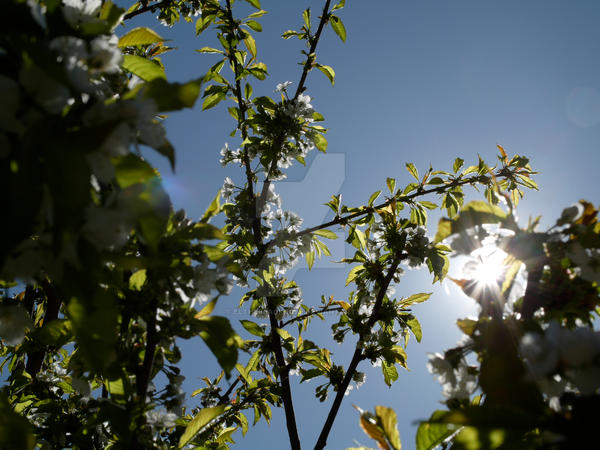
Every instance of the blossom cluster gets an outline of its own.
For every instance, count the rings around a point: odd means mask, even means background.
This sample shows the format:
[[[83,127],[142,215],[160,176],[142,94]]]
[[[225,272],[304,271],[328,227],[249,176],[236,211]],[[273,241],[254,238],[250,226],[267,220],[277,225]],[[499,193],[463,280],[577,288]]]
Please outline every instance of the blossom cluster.
[[[600,332],[594,331],[589,327],[581,326],[571,329],[562,326],[557,322],[553,320],[543,332],[528,332],[522,337],[519,348],[521,354],[525,360],[528,371],[528,376],[536,382],[540,388],[551,400],[551,404],[556,405],[556,399],[564,392],[576,390],[585,395],[596,394],[600,386]]]
[[[427,367],[431,373],[436,375],[439,382],[442,386],[442,393],[446,399],[463,399],[468,400],[477,388],[477,377],[476,372],[473,367],[469,366],[464,358],[459,359],[451,362],[446,356],[439,353],[429,353]]]

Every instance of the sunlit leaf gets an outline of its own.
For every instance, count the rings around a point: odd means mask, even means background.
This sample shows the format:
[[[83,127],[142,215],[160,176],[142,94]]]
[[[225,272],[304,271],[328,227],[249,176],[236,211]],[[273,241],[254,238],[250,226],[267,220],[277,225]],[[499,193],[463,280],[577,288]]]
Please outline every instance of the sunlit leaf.
[[[335,72],[333,68],[327,65],[325,65],[317,64],[317,68],[323,73],[325,74],[330,81],[333,86],[335,83]]]
[[[264,330],[257,324],[256,323],[249,320],[240,320],[241,325],[250,333],[254,335],[259,337],[263,337],[265,334]]]
[[[118,47],[122,47],[144,45],[152,44],[165,41],[165,39],[163,38],[153,30],[149,28],[145,27],[138,27],[133,29],[118,39]]]
[[[151,81],[157,79],[167,79],[163,68],[159,65],[145,58],[139,56],[126,54],[123,57],[122,67],[126,70],[136,75],[140,78],[146,81]]]
[[[401,444],[399,432],[397,426],[397,416],[394,410],[390,408],[382,406],[376,406],[375,409],[377,418],[378,418],[387,439],[387,440],[394,450],[401,450]]]
[[[331,15],[330,18],[330,22],[332,27],[334,31],[344,43],[346,40],[346,30],[344,25],[341,19],[335,15]]]
[[[137,291],[141,291],[143,286],[146,281],[146,269],[141,269],[131,274],[129,281],[129,289]]]
[[[214,407],[202,409],[188,424],[179,441],[179,448],[182,448],[190,442],[198,432],[199,432],[211,421],[224,413],[226,406],[224,405],[219,405]]]

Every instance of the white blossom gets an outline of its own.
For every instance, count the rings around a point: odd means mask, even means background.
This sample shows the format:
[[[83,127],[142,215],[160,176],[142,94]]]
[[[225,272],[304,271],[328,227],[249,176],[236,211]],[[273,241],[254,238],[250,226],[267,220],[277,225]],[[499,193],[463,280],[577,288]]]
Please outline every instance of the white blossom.
[[[6,345],[14,346],[21,344],[25,337],[26,329],[31,328],[33,325],[28,313],[23,307],[15,305],[0,307],[0,337]]]
[[[94,21],[102,5],[102,0],[63,0],[63,14],[67,22],[74,28],[82,24]]]
[[[171,412],[167,412],[166,410],[154,410],[146,412],[146,420],[147,424],[154,428],[159,430],[161,429],[174,427],[176,423],[177,415]]]
[[[285,92],[287,89],[292,83],[291,81],[285,81],[285,82],[277,84],[276,88],[276,92]]]

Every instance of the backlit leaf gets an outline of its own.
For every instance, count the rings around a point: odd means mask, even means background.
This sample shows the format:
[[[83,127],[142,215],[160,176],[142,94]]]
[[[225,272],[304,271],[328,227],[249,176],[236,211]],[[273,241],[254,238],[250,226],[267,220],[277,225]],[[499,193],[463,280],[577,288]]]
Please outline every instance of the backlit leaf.
[[[202,409],[188,424],[179,441],[179,448],[182,448],[190,442],[198,432],[210,422],[225,412],[226,405],[219,405],[214,407]]]
[[[138,27],[133,29],[118,39],[118,47],[122,47],[152,44],[165,41],[165,39],[163,38],[153,30],[149,28],[145,27]]]

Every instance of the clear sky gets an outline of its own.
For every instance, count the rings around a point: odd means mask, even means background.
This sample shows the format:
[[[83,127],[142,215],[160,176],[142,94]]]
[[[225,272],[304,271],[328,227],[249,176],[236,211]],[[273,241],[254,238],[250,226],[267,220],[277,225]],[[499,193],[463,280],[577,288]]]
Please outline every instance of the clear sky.
[[[499,143],[509,152],[530,157],[541,191],[527,194],[518,211],[522,222],[541,213],[551,224],[563,208],[583,197],[597,204],[600,130],[600,1],[513,0],[509,1],[458,0],[396,1],[389,0],[349,1],[340,14],[349,33],[345,45],[328,29],[318,50],[318,62],[332,66],[337,74],[335,87],[317,70],[309,76],[307,93],[313,98],[313,106],[326,117],[330,157],[309,157],[307,168],[292,169],[288,182],[278,184],[277,189],[284,194],[285,208],[299,211],[309,226],[327,218],[324,204],[331,194],[342,193],[346,204],[363,204],[372,192],[384,188],[386,176],[396,177],[401,185],[410,182],[403,163],[411,161],[423,172],[432,164],[435,169],[449,169],[456,156],[475,162],[478,154],[492,163]],[[378,370],[366,365],[367,383],[346,397],[328,441],[330,450],[358,445],[376,446],[358,427],[358,416],[351,403],[371,411],[378,403],[396,409],[404,449],[414,449],[415,421],[429,416],[442,399],[440,386],[425,369],[426,354],[452,346],[461,337],[454,324],[456,318],[475,313],[475,306],[452,287],[433,289],[427,271],[409,271],[397,288],[398,295],[435,291],[430,301],[413,309],[423,326],[423,343],[410,342],[408,352],[410,372],[400,371],[399,381],[389,390]],[[241,172],[218,165],[219,150],[227,140],[233,148],[239,143],[228,135],[235,125],[223,105],[204,113],[198,108],[173,115],[167,122],[169,135],[177,150],[177,167],[174,175],[163,161],[152,158],[160,167],[176,207],[184,207],[193,218],[199,216],[227,175],[242,183]],[[288,80],[298,83],[301,46],[297,40],[284,41],[278,37],[287,29],[301,27],[301,10],[311,6],[315,17],[322,6],[322,1],[261,0],[262,6],[270,13],[262,18],[264,32],[256,35],[260,59],[267,64],[271,78],[254,84],[255,92],[272,95],[276,84]],[[216,57],[194,53],[194,49],[211,44],[210,33],[195,39],[193,25],[181,24],[169,30],[157,24],[152,26],[179,49],[163,57],[170,81],[200,77]],[[344,300],[348,290],[343,288],[347,269],[326,262],[310,272],[302,268],[294,272],[308,305],[315,305],[322,294]],[[330,403],[321,404],[311,395],[318,380],[293,387],[302,445],[312,449]],[[237,442],[240,449],[288,449],[282,409],[277,411],[269,427],[262,421]],[[201,386],[200,376],[217,374],[214,359],[198,339],[185,344],[184,371],[189,392]],[[230,315],[233,324],[247,316],[233,310],[240,297],[222,298],[217,313]],[[341,346],[332,343],[335,362],[348,365],[354,342]],[[329,325],[317,325],[313,337],[326,340],[330,336]],[[339,258],[346,251],[338,245],[333,254]],[[151,24],[145,18],[132,25]],[[241,336],[250,338],[238,325]]]

